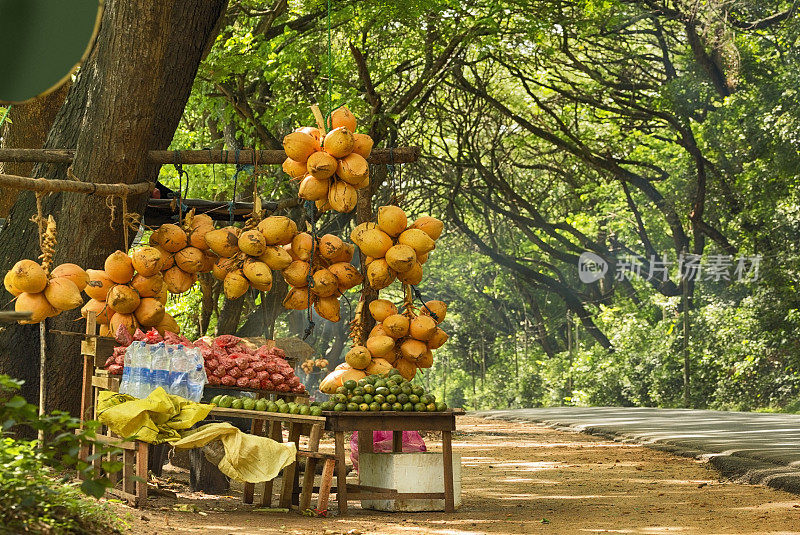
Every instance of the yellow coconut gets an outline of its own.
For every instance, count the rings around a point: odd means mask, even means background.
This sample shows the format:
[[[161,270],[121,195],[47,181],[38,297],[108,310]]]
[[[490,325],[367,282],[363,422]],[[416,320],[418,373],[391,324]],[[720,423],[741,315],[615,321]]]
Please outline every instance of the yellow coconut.
[[[370,178],[368,174],[361,182],[353,186],[358,190],[368,187],[370,184]]]
[[[343,127],[347,129],[351,132],[355,132],[357,123],[356,118],[348,108],[347,106],[342,106],[331,112],[330,119],[331,128],[336,128]]]
[[[336,257],[341,251],[344,246],[344,242],[339,238],[331,234],[326,234],[319,239],[319,254],[325,258],[330,260]]]
[[[337,176],[349,184],[356,186],[363,182],[369,175],[369,165],[364,157],[356,153],[352,153],[338,161],[338,166],[336,170]]]
[[[381,323],[377,323],[370,332],[368,336],[368,338],[379,336],[388,336]]]
[[[328,211],[332,209],[327,197],[327,198],[314,201],[316,209],[321,214]]]
[[[230,258],[239,252],[238,239],[238,230],[234,227],[230,226],[224,228],[211,231],[205,235],[205,240],[212,251],[221,257]]]
[[[385,375],[389,373],[393,367],[391,363],[387,359],[383,358],[373,358],[369,365],[363,370],[369,375]]]
[[[432,351],[428,350],[421,356],[417,359],[416,364],[418,368],[431,368],[433,363],[433,356]]]
[[[363,277],[355,267],[348,262],[340,262],[331,265],[328,269],[336,278],[340,288],[349,289],[354,287],[363,281]]]
[[[351,185],[341,181],[338,181],[331,184],[328,193],[328,202],[333,210],[342,213],[349,213],[355,208],[357,201],[357,190]]]
[[[358,154],[366,159],[370,156],[373,146],[373,142],[372,138],[368,135],[364,134],[354,133],[354,140],[353,153]]]
[[[353,149],[354,143],[353,133],[349,129],[342,127],[332,129],[327,133],[323,141],[323,150],[335,158],[343,158],[351,153]]]
[[[304,177],[307,171],[307,167],[305,163],[296,161],[291,159],[287,157],[282,166],[283,171],[287,174],[293,178],[299,178]]]
[[[272,282],[270,280],[270,283],[266,284],[262,284],[250,282],[251,288],[252,288],[258,291],[264,292],[268,292],[271,290],[272,286]]]
[[[317,144],[317,150],[321,146],[322,136],[322,132],[318,128],[314,127],[300,127],[294,131],[305,133],[312,136],[315,140]]]
[[[431,338],[427,342],[427,346],[429,350],[434,350],[439,348],[446,343],[449,338],[448,334],[440,328],[437,328],[435,332]]]
[[[312,293],[320,297],[330,297],[338,294],[338,278],[330,271],[328,269],[322,268],[313,273],[313,286],[309,287]]]
[[[174,253],[169,252],[164,249],[160,245],[152,246],[160,255],[162,264],[160,270],[164,271],[174,266]]]
[[[377,217],[378,227],[387,234],[393,237],[397,237],[407,229],[407,217],[405,213],[400,207],[391,205],[379,207]]]
[[[174,224],[163,224],[159,230],[159,243],[167,252],[174,253],[182,249],[187,246],[188,242],[187,236],[183,229]]]
[[[421,312],[424,315],[431,316],[432,311],[436,316],[435,320],[437,324],[440,324],[445,318],[447,310],[447,304],[442,301],[436,300],[432,300],[425,303],[425,307],[422,307]]]
[[[362,370],[368,367],[372,360],[372,356],[368,349],[365,346],[357,345],[351,348],[345,356],[345,361],[354,369]]]
[[[397,339],[404,337],[408,334],[410,321],[407,316],[400,314],[393,314],[383,320],[383,328],[390,337]]]
[[[388,353],[384,355],[373,355],[373,361],[380,359],[384,360],[392,366],[400,357],[398,348],[394,348],[393,350]]]
[[[129,314],[134,312],[140,303],[140,297],[134,289],[127,285],[120,284],[112,287],[107,296],[107,303],[109,307],[117,313]]]
[[[68,263],[64,263],[53,269],[50,274],[51,279],[58,278],[65,278],[72,281],[75,284],[79,291],[83,291],[89,279],[88,275],[85,270],[76,264]]]
[[[133,269],[141,276],[148,277],[160,272],[163,266],[163,261],[161,252],[154,247],[142,247],[131,252],[131,261]]]
[[[175,319],[169,314],[165,313],[164,317],[160,323],[155,327],[162,336],[167,332],[171,332],[177,334],[180,332],[180,328]]]
[[[109,324],[110,332],[116,334],[120,326],[124,326],[132,336],[139,326],[139,325],[134,315],[132,314],[115,313],[112,317]]]
[[[33,294],[42,292],[47,284],[47,276],[43,268],[33,260],[24,259],[17,262],[10,271],[9,283],[11,287],[20,292],[24,292]]]
[[[250,286],[248,280],[241,269],[238,269],[227,274],[224,280],[223,286],[225,295],[228,299],[235,299],[239,298],[245,294]]]
[[[109,278],[103,270],[97,270],[87,269],[86,271],[89,277],[89,280],[84,290],[89,297],[100,301],[105,301],[109,290],[114,286],[114,282]]]
[[[345,382],[349,380],[358,381],[367,376],[363,371],[351,369],[338,369],[329,373],[321,382],[319,387],[321,392],[328,394],[334,394],[337,388],[343,386]]]
[[[252,229],[242,233],[238,241],[239,249],[246,254],[255,257],[261,256],[265,252],[267,245],[264,235],[258,229]]]
[[[443,223],[441,220],[428,216],[423,216],[414,221],[414,222],[409,228],[422,230],[428,234],[431,239],[436,240],[439,238],[443,230]]]
[[[421,357],[428,349],[425,343],[416,339],[410,338],[403,341],[400,345],[400,353],[404,359],[415,361]]]
[[[353,242],[360,247],[361,246],[362,238],[365,232],[371,229],[378,229],[377,223],[373,222],[365,222],[357,225],[351,233],[350,237]]]
[[[176,266],[186,273],[191,274],[199,272],[205,263],[205,259],[203,251],[194,247],[189,246],[176,253],[175,254],[175,262]]]
[[[15,299],[15,312],[27,312],[31,313],[30,319],[20,321],[21,324],[29,324],[38,323],[57,314],[58,310],[54,308],[46,298],[43,293],[33,293],[23,292]]]
[[[135,275],[131,283],[132,288],[138,293],[141,298],[148,298],[155,297],[160,294],[164,285],[163,277],[161,273],[146,277],[139,273]]]
[[[369,304],[369,309],[370,313],[376,322],[383,322],[388,317],[398,313],[398,309],[391,301],[384,299],[376,299]]]
[[[53,307],[60,310],[70,310],[81,306],[83,303],[78,287],[70,280],[66,278],[54,278],[49,281],[44,291],[44,295]]]
[[[308,173],[318,180],[328,180],[337,170],[338,162],[335,158],[326,152],[320,151],[310,155],[306,163]]]
[[[22,293],[22,291],[14,287],[11,282],[12,276],[12,271],[8,271],[4,277],[4,286],[7,291],[16,297]]]
[[[298,192],[298,196],[303,199],[311,201],[318,201],[323,200],[327,202],[330,180],[328,179],[318,179],[313,176],[308,175],[301,181]]]
[[[180,269],[177,265],[162,273],[163,275],[164,283],[168,291],[173,294],[182,294],[190,289],[194,282],[194,278],[189,274]]]
[[[205,239],[205,235],[215,230],[214,229],[213,225],[203,225],[192,228],[188,237],[188,244],[191,246],[203,251],[208,250],[209,247]]]
[[[317,313],[323,318],[334,323],[340,322],[340,303],[338,297],[321,297],[314,306]]]
[[[148,239],[148,243],[149,245],[154,247],[158,245],[160,245],[160,230],[161,232],[160,226],[159,228],[151,232],[151,233]]]
[[[415,363],[405,358],[401,358],[396,361],[393,365],[401,374],[406,380],[411,381],[415,377],[417,370]]]
[[[133,277],[134,273],[134,269],[131,258],[124,252],[117,250],[106,258],[104,265],[104,270],[110,279],[117,284],[127,284]]]
[[[437,328],[436,323],[432,317],[420,315],[413,319],[410,323],[409,332],[412,337],[423,342],[431,339],[436,332]]]
[[[272,273],[268,265],[260,261],[252,259],[246,259],[242,269],[245,276],[250,282],[262,288],[265,287],[271,287],[272,281]]]
[[[320,147],[319,142],[313,136],[303,132],[295,131],[284,137],[283,146],[286,155],[293,160],[303,163]]]
[[[381,230],[377,228],[373,228],[361,233],[359,246],[362,253],[375,259],[384,257],[386,253],[393,245],[391,237]]]
[[[426,253],[421,255],[417,253],[417,259],[418,263],[422,265],[426,263],[428,259],[430,253]]]
[[[89,299],[81,310],[81,314],[85,319],[90,311],[95,313],[97,323],[107,325],[114,313],[108,306],[106,302]]]
[[[411,246],[418,254],[424,254],[432,251],[435,247],[435,242],[425,231],[418,229],[409,229],[401,233],[398,239],[398,243]]]
[[[280,246],[274,245],[276,246],[268,246],[264,254],[259,257],[259,260],[265,263],[273,270],[282,270],[289,266],[293,260],[290,254]]]
[[[285,281],[290,285],[296,287],[304,287],[308,285],[307,277],[308,277],[310,269],[310,263],[300,260],[292,262],[282,273]]]
[[[165,305],[166,305],[168,300],[169,294],[169,293],[165,283],[164,285],[163,283],[161,291],[153,298],[155,298],[160,302]]]
[[[342,247],[337,254],[329,259],[332,263],[338,263],[343,262],[348,263],[352,261],[354,255],[355,247],[353,244],[348,243],[344,242]]]
[[[110,329],[108,324],[100,324],[99,327],[98,332],[99,336],[110,336],[111,334]]]
[[[404,273],[412,269],[417,262],[417,256],[415,250],[409,246],[400,244],[393,246],[386,252],[385,258],[390,268],[399,273]]]
[[[143,298],[134,313],[134,315],[139,324],[145,327],[153,327],[157,325],[163,320],[165,313],[164,305],[156,299],[152,298]]]
[[[212,271],[213,266],[218,259],[219,258],[216,254],[209,250],[205,250],[207,251],[203,251],[203,257],[200,269],[197,273],[207,273]]]
[[[395,274],[389,267],[385,259],[380,259],[373,261],[367,268],[367,278],[372,288],[378,290],[388,287],[395,279]]]
[[[370,336],[366,342],[366,346],[372,355],[383,355],[392,351],[395,346],[395,340],[388,336],[384,335],[379,335],[377,336]]]
[[[237,264],[235,259],[231,258],[220,257],[214,264],[212,267],[212,273],[215,278],[223,282],[228,273],[229,273],[237,268]]]
[[[214,223],[213,219],[207,214],[195,214],[192,218],[190,224],[190,228],[194,229],[201,227],[206,227],[210,226],[213,227]]]
[[[307,261],[311,258],[312,250],[314,246],[314,240],[311,234],[303,232],[296,235],[291,242],[291,249],[295,256],[300,260]]]
[[[289,244],[297,233],[298,231],[296,223],[290,218],[283,216],[270,216],[261,221],[257,227],[264,237],[265,241],[268,246],[281,245]]]
[[[295,310],[304,310],[308,308],[309,302],[309,297],[308,288],[304,287],[294,287],[289,289],[287,294],[283,301],[283,306],[288,309]]]
[[[420,283],[423,277],[423,270],[421,265],[417,262],[415,262],[411,269],[403,273],[399,273],[397,276],[399,280],[403,283],[412,285],[416,286]]]

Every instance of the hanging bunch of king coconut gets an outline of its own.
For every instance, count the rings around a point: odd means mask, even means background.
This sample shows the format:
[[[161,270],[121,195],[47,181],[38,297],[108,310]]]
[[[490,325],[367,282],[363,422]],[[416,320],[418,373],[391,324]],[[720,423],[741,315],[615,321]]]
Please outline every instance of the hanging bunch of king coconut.
[[[330,118],[331,128],[329,132],[313,127],[300,128],[284,137],[283,146],[288,158],[283,162],[283,170],[293,178],[299,181],[299,198],[314,202],[320,211],[331,209],[343,213],[351,212],[356,206],[357,195],[356,190],[369,186],[369,167],[367,161],[372,149],[373,142],[370,136],[355,132],[357,123],[355,117],[345,105],[333,111]]]
[[[61,311],[75,309],[83,304],[83,299],[80,295],[88,281],[87,272],[77,265],[69,263],[61,264],[48,273],[46,267],[32,260],[24,259],[17,262],[4,276],[4,288],[15,297],[15,311],[20,312],[30,312],[32,317],[28,320],[21,320],[20,324],[31,324],[38,323],[49,317],[57,316]]]
[[[421,282],[423,275],[423,267],[443,230],[443,223],[436,218],[425,216],[419,218],[409,225],[405,212],[397,206],[389,206],[379,208],[376,222],[368,222],[358,225],[351,234],[351,238],[365,257],[367,268],[366,276],[371,287],[377,290],[384,289],[397,279],[402,283],[416,286]]]
[[[163,280],[168,292],[174,294],[181,294],[189,290],[197,280],[198,273],[210,272],[217,257],[210,249],[205,239],[205,235],[214,231],[213,220],[207,215],[203,214],[195,215],[193,208],[185,216],[182,225],[170,224],[164,224],[151,234],[149,242],[161,255],[162,261]]]
[[[87,317],[90,311],[95,312],[101,335],[114,335],[122,325],[132,334],[139,328],[155,328],[163,335],[166,331],[179,333],[179,326],[172,316],[166,312],[168,289],[164,276],[166,272],[163,269],[165,256],[157,247],[143,246],[132,251],[130,255],[118,250],[108,256],[105,261],[103,270],[87,270],[88,281],[84,290],[91,299],[84,306],[81,311],[83,316]]]
[[[224,292],[228,299],[236,299],[245,294],[250,287],[260,291],[270,291],[273,282],[272,270],[280,271],[288,267],[293,259],[284,247],[290,245],[298,230],[294,221],[285,216],[272,216],[259,220],[260,204],[254,210],[255,216],[247,222],[244,229],[230,226],[210,232],[206,236],[206,241],[210,249],[219,257],[211,267],[214,277],[223,282]]]
[[[332,322],[340,322],[340,296],[346,291],[360,284],[363,280],[362,274],[351,264],[355,249],[354,245],[345,242],[333,235],[327,234],[315,240],[311,234],[304,232],[296,235],[285,249],[293,260],[283,271],[283,276],[290,288],[283,302],[285,308],[295,310],[306,310],[311,303],[320,316]]]

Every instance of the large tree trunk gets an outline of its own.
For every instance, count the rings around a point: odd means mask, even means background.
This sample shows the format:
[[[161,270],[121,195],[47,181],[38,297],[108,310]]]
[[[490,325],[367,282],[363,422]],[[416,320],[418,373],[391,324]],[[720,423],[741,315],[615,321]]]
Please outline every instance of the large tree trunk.
[[[9,113],[4,129],[0,129],[0,148],[42,148],[48,133],[58,112],[65,100],[69,88],[71,84],[68,82],[48,95],[38,97],[24,104],[13,106]],[[16,163],[8,162],[0,162],[0,173],[27,177],[31,175],[34,165],[27,162]],[[11,190],[0,196],[0,218],[7,217],[19,194],[19,190]]]
[[[137,2],[107,0],[97,45],[79,74],[44,144],[49,148],[73,148],[77,151],[73,166],[74,174],[84,181],[129,183],[156,180],[159,167],[146,162],[147,150],[168,147],[183,111],[204,49],[226,4],[226,0],[165,0],[149,3],[145,9]],[[109,226],[111,214],[103,199],[79,194],[64,194],[50,196],[45,202],[45,211],[55,216],[59,226],[56,263],[73,262],[88,268],[99,268],[108,254],[123,246],[119,199],[117,205],[113,231]],[[49,335],[47,409],[63,409],[77,414],[81,387],[81,370],[78,344],[70,339]],[[25,396],[34,401],[38,386],[38,326],[9,326],[0,339],[0,371],[26,380]],[[25,191],[13,207],[9,222],[0,234],[0,270],[4,272],[20,258],[36,258],[38,254],[37,230],[28,220],[35,210],[34,196]],[[71,312],[48,321],[48,327],[69,330],[83,330],[74,321],[78,312]],[[34,170],[35,176],[65,179],[65,166],[38,165]],[[128,200],[129,209],[140,213],[146,202],[146,195]]]

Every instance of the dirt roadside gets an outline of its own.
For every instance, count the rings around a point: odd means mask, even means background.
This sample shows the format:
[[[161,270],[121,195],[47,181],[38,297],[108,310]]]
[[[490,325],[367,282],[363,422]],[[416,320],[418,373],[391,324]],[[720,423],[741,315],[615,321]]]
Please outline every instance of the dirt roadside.
[[[695,461],[633,445],[612,442],[585,435],[562,432],[532,424],[506,422],[468,417],[459,419],[459,430],[454,437],[454,450],[462,455],[462,506],[455,514],[433,513],[383,513],[362,510],[353,502],[349,517],[310,518],[294,513],[259,512],[241,504],[239,493],[231,497],[213,497],[178,491],[177,499],[163,497],[151,500],[147,509],[137,510],[116,503],[114,507],[131,526],[130,533],[137,535],[200,533],[213,535],[270,534],[368,535],[438,534],[442,535],[623,533],[630,534],[800,534],[800,496],[761,487],[720,481],[715,471]],[[441,444],[428,439],[429,449],[436,451]]]

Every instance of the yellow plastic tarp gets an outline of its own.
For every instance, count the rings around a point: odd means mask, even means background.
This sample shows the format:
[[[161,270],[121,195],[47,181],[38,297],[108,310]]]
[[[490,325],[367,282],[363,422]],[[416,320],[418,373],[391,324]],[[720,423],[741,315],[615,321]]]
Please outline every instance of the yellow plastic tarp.
[[[109,427],[114,434],[126,438],[132,438],[152,444],[177,441],[181,439],[180,431],[184,431],[206,418],[213,406],[190,401],[182,397],[169,394],[160,386],[143,399],[138,399],[129,395],[115,393],[110,391],[99,391],[97,404],[98,420]]]
[[[191,431],[184,438],[173,444],[174,448],[199,448],[216,439],[220,439],[226,452],[217,466],[222,472],[233,479],[241,482],[256,483],[272,480],[277,476],[280,470],[295,461],[297,448],[293,442],[280,443],[268,438],[244,433],[229,423],[222,422],[208,424]]]

